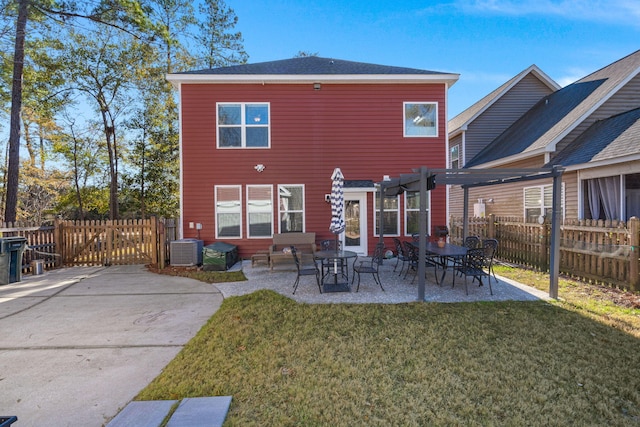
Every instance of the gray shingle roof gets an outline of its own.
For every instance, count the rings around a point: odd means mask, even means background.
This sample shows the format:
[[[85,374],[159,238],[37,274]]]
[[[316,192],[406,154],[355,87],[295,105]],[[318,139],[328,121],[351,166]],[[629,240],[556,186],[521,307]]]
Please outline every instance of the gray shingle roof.
[[[623,155],[640,154],[640,108],[632,110],[603,120],[597,121],[556,156],[547,166],[558,165],[569,166],[596,161],[603,161],[617,158]]]
[[[466,167],[476,166],[508,157],[520,155],[525,159],[528,153],[534,154],[543,151],[554,151],[556,143],[585,119],[593,111],[613,95],[627,80],[640,73],[640,50],[639,50],[561,89],[542,100],[466,164]]]
[[[434,71],[356,62],[312,56],[273,61],[239,65],[191,71],[176,74],[235,75],[395,75],[436,74],[451,74]]]

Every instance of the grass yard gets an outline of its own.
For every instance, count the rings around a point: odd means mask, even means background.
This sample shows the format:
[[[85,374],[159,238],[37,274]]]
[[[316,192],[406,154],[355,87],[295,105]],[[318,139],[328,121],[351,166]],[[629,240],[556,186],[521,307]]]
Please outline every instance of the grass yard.
[[[200,396],[229,395],[234,396],[225,426],[346,426],[507,425],[512,426],[551,425],[575,425],[640,426],[640,308],[626,307],[589,292],[582,292],[569,281],[560,281],[560,302],[416,303],[393,305],[304,305],[268,290],[226,299],[221,308],[155,380],[139,394],[138,399],[171,399]],[[525,283],[548,289],[548,276],[536,273],[502,267],[498,274],[517,276]]]

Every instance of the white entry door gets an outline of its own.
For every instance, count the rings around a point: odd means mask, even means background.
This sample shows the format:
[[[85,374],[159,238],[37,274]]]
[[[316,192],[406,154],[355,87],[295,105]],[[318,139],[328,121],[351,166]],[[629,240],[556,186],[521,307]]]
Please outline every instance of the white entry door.
[[[343,234],[343,246],[345,250],[353,251],[361,255],[367,255],[367,196],[363,191],[358,193],[345,193],[345,207],[344,211],[346,228]]]

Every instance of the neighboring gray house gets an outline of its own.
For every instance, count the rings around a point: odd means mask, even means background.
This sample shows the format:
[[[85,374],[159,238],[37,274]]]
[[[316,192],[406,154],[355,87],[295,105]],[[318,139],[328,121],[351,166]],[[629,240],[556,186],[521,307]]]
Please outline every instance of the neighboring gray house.
[[[558,90],[561,87],[534,64],[521,72],[461,113],[449,121],[449,167],[454,169],[462,167],[532,107],[542,98]],[[449,194],[449,204],[450,214],[462,216],[462,190],[458,187],[451,187]]]
[[[563,218],[625,220],[634,215],[640,217],[640,205],[637,201],[640,188],[640,146],[638,116],[637,110],[640,106],[640,50],[629,55],[565,87],[545,96],[466,162],[464,168],[539,168],[544,166],[561,165],[567,167],[563,179]],[[525,217],[527,221],[535,221],[549,213],[551,198],[551,182],[506,184],[499,187],[479,188],[470,192],[470,204],[482,199],[487,212],[503,216]],[[454,198],[451,209],[452,214],[463,207]],[[450,120],[450,130],[454,130],[452,124],[457,118]]]

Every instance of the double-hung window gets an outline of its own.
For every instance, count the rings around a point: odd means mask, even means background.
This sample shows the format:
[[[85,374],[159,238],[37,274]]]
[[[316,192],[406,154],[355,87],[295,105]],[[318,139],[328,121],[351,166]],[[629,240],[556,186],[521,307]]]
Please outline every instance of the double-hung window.
[[[247,209],[248,238],[268,238],[273,236],[273,210],[272,185],[247,185],[246,189],[247,195]]]
[[[437,107],[437,103],[433,102],[404,102],[404,137],[438,137],[438,131],[437,126],[438,120]]]
[[[383,197],[383,211],[384,235],[389,236],[399,236],[399,196],[394,197]],[[380,209],[380,196],[379,191],[375,193],[375,207],[374,218],[376,227],[375,232],[378,237],[380,234],[379,219]]]
[[[270,148],[270,103],[217,103],[217,148]]]
[[[405,235],[411,235],[419,233],[420,209],[420,192],[407,192],[405,194]],[[427,214],[427,230],[430,230],[430,193],[427,193],[426,216]]]
[[[304,223],[305,219],[304,208],[304,185],[278,185],[279,201],[279,207],[280,233],[295,232],[304,232]]]
[[[524,187],[524,214],[526,222],[538,222],[547,218],[551,219],[553,198],[553,185],[545,185],[541,186]],[[562,183],[561,206],[562,213],[564,211],[564,183]]]
[[[460,168],[460,161],[459,150],[460,144],[456,144],[450,147],[450,155],[451,169],[456,169]]]
[[[215,207],[216,229],[216,238],[241,238],[242,220],[242,202],[241,186],[215,186]]]

